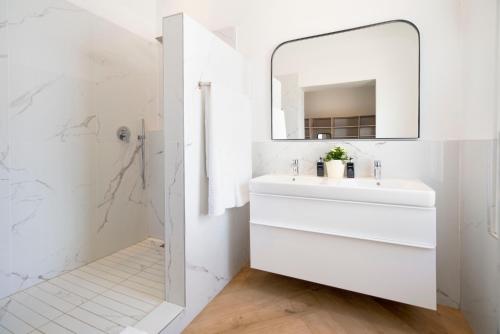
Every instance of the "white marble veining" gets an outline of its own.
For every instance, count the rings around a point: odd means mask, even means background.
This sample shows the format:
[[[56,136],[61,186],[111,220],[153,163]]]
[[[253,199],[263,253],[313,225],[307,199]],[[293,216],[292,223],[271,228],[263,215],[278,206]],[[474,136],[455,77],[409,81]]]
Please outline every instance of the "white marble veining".
[[[0,0],[0,140],[0,298],[109,254],[146,238],[149,234],[146,220],[147,206],[143,205],[147,196],[140,185],[140,157],[137,144],[141,118],[146,119],[146,127],[159,124],[158,99],[159,45],[155,40],[148,41],[62,0]],[[116,129],[123,125],[130,127],[133,139],[127,144],[116,139]]]
[[[6,289],[11,290],[15,280],[11,276],[5,275],[9,272],[11,257],[10,258],[11,250],[10,213],[9,210],[10,197],[9,188],[9,170],[10,162],[8,140],[8,47],[7,32],[8,28],[6,24],[7,20],[7,0],[0,0],[0,97],[0,286]],[[0,288],[0,296],[5,293]]]
[[[165,171],[164,166],[165,153],[164,148],[164,140],[163,131],[149,131],[147,134],[147,149],[148,155],[147,178],[147,193],[145,201],[147,206],[149,235],[159,239],[164,239],[165,213],[165,181],[164,175]]]
[[[185,195],[184,186],[185,182],[184,159],[184,113],[183,60],[183,15],[176,15],[164,20],[163,33],[164,69],[170,68],[168,75],[164,75],[164,86],[165,92],[164,105],[165,155],[169,157],[165,162],[165,208],[166,216],[165,227],[166,301],[182,306],[186,306],[185,261]]]
[[[248,260],[248,206],[229,210],[222,216],[210,218],[207,214],[208,185],[205,168],[204,120],[201,102],[201,92],[198,87],[199,81],[209,81],[225,85],[244,93],[244,65],[242,57],[224,42],[188,17],[180,14],[164,19],[165,67],[171,69],[166,77],[165,122],[166,154],[169,158],[166,162],[166,209],[167,215],[166,228],[167,246],[170,238],[176,238],[167,251],[167,285],[167,302],[183,302],[185,310],[165,329],[163,333],[179,333],[233,277]],[[181,281],[185,272],[185,294]]]

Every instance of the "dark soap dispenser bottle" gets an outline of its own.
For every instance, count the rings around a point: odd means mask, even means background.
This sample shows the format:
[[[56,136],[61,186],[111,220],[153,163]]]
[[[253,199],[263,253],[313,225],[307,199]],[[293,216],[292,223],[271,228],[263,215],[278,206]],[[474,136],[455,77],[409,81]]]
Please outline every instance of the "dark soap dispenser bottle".
[[[317,176],[320,177],[324,177],[324,171],[325,169],[324,162],[322,157],[320,157],[318,162],[317,163]]]
[[[352,159],[350,159],[349,162],[346,163],[346,170],[347,178],[353,178],[355,177],[355,173],[354,164],[352,161]]]

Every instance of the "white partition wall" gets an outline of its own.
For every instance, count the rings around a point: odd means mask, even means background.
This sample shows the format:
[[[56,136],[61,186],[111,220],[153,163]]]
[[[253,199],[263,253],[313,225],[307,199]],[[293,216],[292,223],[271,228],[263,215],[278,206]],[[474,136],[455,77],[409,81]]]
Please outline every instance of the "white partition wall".
[[[184,157],[184,125],[183,108],[184,104],[183,81],[183,15],[175,15],[164,20],[163,44],[164,48],[164,87],[165,93],[164,106],[165,156],[169,158],[165,160],[165,184],[166,198],[165,213],[166,219],[165,223],[166,277],[166,301],[185,307],[185,226]]]
[[[163,333],[179,333],[231,279],[248,261],[248,206],[241,208],[228,210],[224,215],[216,217],[208,217],[207,210],[208,184],[205,169],[205,158],[204,121],[201,92],[198,87],[199,81],[207,81],[229,87],[240,93],[244,93],[244,64],[241,56],[227,44],[185,15],[179,14],[164,18],[165,101],[166,167],[166,184],[167,192],[166,201],[167,287],[167,301],[174,303],[185,305],[185,309],[169,326]]]
[[[10,267],[10,243],[11,239],[10,235],[9,216],[9,174],[6,166],[9,165],[7,160],[8,156],[8,82],[8,54],[7,31],[7,26],[1,23],[7,21],[7,0],[0,0],[0,237],[0,272]],[[14,283],[12,277],[0,276],[0,287],[9,286],[9,288],[0,289],[0,298],[5,294],[9,293],[15,288],[10,288]]]

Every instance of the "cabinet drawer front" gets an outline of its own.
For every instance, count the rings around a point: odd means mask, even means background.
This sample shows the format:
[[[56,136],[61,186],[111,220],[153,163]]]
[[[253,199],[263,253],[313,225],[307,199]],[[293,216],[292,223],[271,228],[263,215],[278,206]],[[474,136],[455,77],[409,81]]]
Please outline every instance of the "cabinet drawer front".
[[[435,248],[436,242],[436,231],[435,208],[428,208],[354,202],[262,194],[251,193],[250,198],[250,219],[252,223],[256,224],[331,235],[383,242],[423,248]]]
[[[432,309],[436,308],[436,250],[381,243],[364,240],[354,239],[261,225],[250,224],[251,242],[251,266],[254,268],[353,291]]]

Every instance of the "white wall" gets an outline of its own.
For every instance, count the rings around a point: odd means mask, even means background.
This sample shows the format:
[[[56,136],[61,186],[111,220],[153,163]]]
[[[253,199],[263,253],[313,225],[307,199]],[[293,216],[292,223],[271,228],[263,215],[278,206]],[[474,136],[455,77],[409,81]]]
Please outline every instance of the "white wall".
[[[254,116],[254,139],[257,141],[270,139],[270,61],[273,50],[280,43],[287,40],[393,19],[408,19],[418,26],[422,35],[422,71],[421,114],[422,137],[426,139],[453,139],[461,137],[461,127],[462,103],[456,96],[460,96],[462,87],[460,83],[461,71],[461,37],[460,2],[453,0],[432,1],[434,0],[414,1],[383,0],[375,2],[367,0],[346,1],[336,0],[295,1],[279,0],[270,2],[263,0],[249,1],[209,0],[201,3],[195,0],[159,0],[159,7],[162,15],[183,11],[197,19],[212,31],[227,26],[236,26],[238,30],[238,48],[246,57],[250,64],[251,82]]]
[[[496,74],[495,70],[498,59],[498,54],[496,50],[497,40],[496,28],[497,24],[497,0],[461,0],[461,26],[463,65],[461,72],[463,114],[463,139],[491,139],[496,137],[496,93],[495,88]]]
[[[332,117],[333,114],[336,117],[344,117],[364,115],[375,115],[376,110],[375,99],[376,101],[375,85],[358,87],[335,87],[314,91],[309,91],[305,93],[305,117]]]
[[[499,212],[500,197],[499,188],[495,186],[499,179],[499,140],[497,132],[495,140],[467,140],[462,143],[461,156],[461,168],[462,172],[460,209],[461,215],[461,308],[475,332],[479,334],[500,333],[500,241],[491,235],[489,229],[499,224]],[[500,82],[499,70],[500,56],[500,1],[490,1],[482,0],[478,1],[463,1],[464,41],[464,82],[467,86],[464,97],[465,119],[468,125],[464,130],[464,138],[475,138],[491,131],[496,132],[500,113],[498,101]],[[489,51],[491,47],[497,47],[497,52]],[[490,121],[496,116],[497,122]],[[495,217],[495,205],[497,214]]]
[[[68,0],[76,5],[108,20],[130,31],[147,38],[154,38],[161,35],[156,28],[158,24],[157,11],[157,4],[155,0],[82,0]]]

